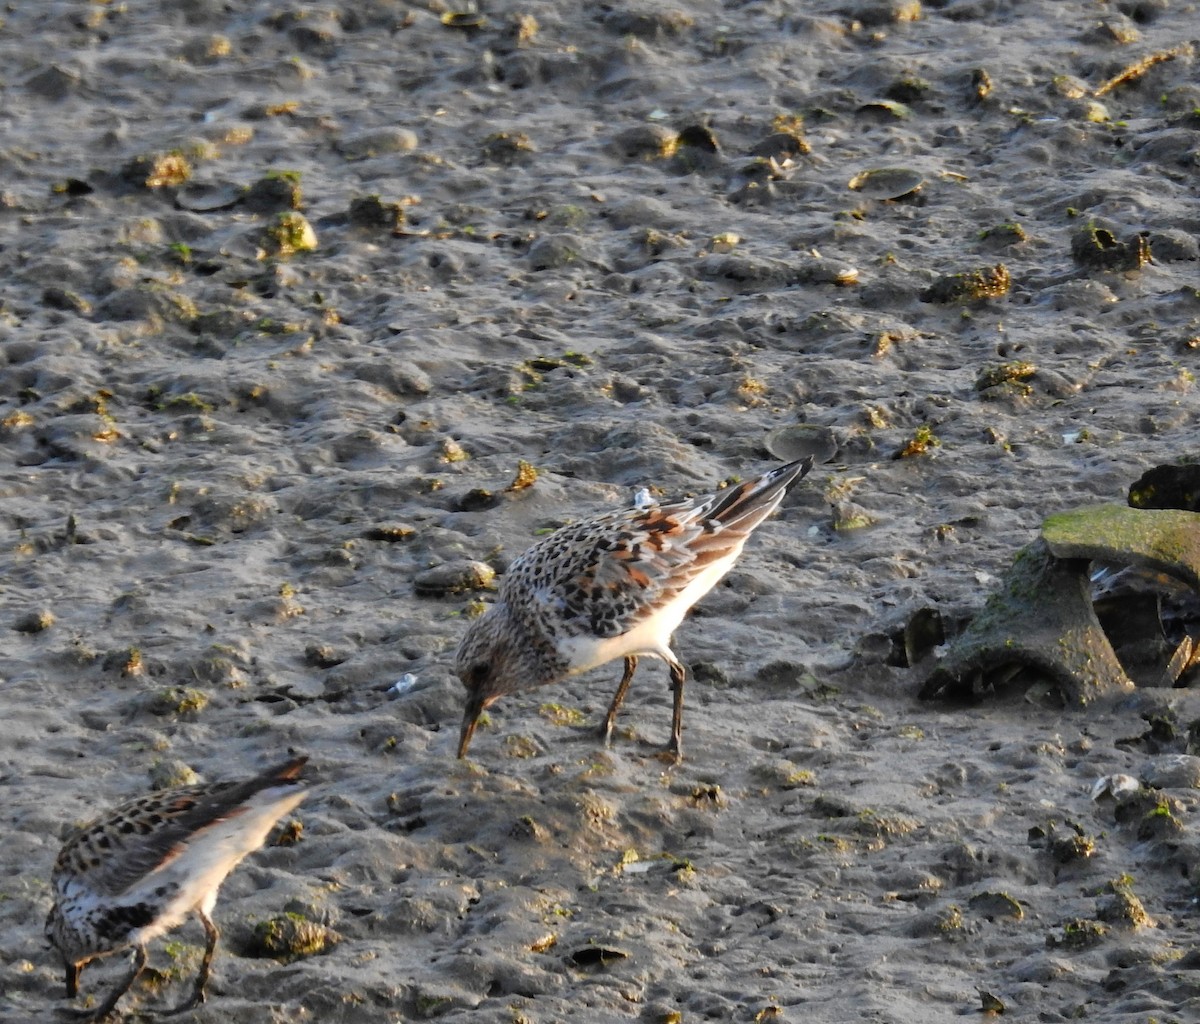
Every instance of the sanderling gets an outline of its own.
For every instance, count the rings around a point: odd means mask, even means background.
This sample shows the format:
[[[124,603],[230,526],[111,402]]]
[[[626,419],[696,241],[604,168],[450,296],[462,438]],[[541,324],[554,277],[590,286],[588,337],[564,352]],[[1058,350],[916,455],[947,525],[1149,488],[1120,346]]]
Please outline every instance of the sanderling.
[[[784,465],[756,479],[709,495],[662,504],[635,503],[632,507],[591,517],[562,528],[532,546],[512,563],[500,587],[497,603],[470,625],[456,652],[456,671],[468,691],[457,756],[465,757],[480,713],[502,695],[550,684],[621,657],[625,671],[603,722],[601,734],[608,741],[640,656],[655,656],[668,663],[673,691],[672,734],[665,752],[680,760],[684,669],[670,648],[671,637],[689,609],[733,566],[750,534],[777,508],[788,488],[812,469],[812,457]]]
[[[51,875],[56,900],[46,920],[45,935],[63,956],[67,998],[76,997],[80,970],[91,960],[133,947],[135,951],[130,972],[88,1020],[99,1021],[108,1016],[145,967],[148,942],[181,924],[194,910],[204,927],[208,941],[191,998],[177,1009],[182,1011],[203,1001],[219,932],[211,917],[221,882],[245,856],[262,845],[276,821],[298,805],[307,792],[300,774],[308,758],[299,757],[245,781],[195,785],[155,793],[128,801],[71,834],[66,840]]]

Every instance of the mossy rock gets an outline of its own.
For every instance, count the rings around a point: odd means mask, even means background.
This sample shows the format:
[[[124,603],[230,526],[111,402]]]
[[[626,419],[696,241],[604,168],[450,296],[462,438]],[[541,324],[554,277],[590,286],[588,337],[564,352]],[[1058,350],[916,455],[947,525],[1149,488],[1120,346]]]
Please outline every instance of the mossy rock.
[[[1116,503],[1073,510],[1048,517],[1043,524],[1042,535],[1052,555],[1061,559],[1097,559],[1125,565],[1141,565],[1172,575],[1200,591],[1200,513],[1174,509],[1138,509]]]
[[[1069,704],[1084,705],[1105,694],[1130,691],[1135,687],[1121,666],[1094,612],[1084,562],[1061,560],[1052,556],[1045,541],[1040,539],[1020,550],[1001,589],[992,595],[964,632],[952,642],[947,654],[927,678],[919,694],[924,699],[970,695],[976,679],[1011,664],[1031,668],[1049,677]]]
[[[290,913],[280,915],[258,923],[254,929],[253,938],[247,951],[249,955],[289,962],[324,953],[342,940],[341,935],[332,929],[298,914]]]
[[[1132,691],[1134,684],[1118,660],[1093,608],[1087,567],[1092,560],[1147,567],[1173,576],[1200,592],[1200,513],[1174,509],[1136,509],[1114,503],[1077,509],[1046,518],[1041,537],[1018,553],[1001,589],[992,595],[964,632],[952,642],[946,656],[928,676],[920,692],[922,698],[969,694],[984,674],[1008,666],[1029,667],[1049,678],[1069,704],[1086,704],[1102,694]]]

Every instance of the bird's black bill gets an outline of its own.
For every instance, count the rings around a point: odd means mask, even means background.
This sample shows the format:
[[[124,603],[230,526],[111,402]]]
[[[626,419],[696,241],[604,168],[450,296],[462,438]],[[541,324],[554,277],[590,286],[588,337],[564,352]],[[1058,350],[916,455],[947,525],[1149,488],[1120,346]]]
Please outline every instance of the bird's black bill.
[[[483,709],[483,701],[477,698],[469,697],[466,706],[460,732],[460,737],[457,752],[457,759],[463,759],[466,755],[477,725],[479,717]]]

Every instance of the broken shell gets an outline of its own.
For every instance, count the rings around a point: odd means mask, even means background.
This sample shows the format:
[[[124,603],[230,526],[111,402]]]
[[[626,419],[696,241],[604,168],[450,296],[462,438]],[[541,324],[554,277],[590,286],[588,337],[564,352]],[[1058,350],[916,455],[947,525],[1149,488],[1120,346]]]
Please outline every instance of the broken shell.
[[[903,199],[914,195],[922,189],[926,180],[921,174],[910,169],[900,168],[878,168],[864,171],[854,176],[848,183],[848,188],[860,192],[869,198],[888,201]]]

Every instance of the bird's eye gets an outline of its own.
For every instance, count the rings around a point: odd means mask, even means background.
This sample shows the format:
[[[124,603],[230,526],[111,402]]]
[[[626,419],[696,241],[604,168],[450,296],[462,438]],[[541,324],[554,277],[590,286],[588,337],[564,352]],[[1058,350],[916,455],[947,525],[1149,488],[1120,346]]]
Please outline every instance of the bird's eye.
[[[489,673],[489,665],[485,662],[475,662],[469,669],[466,675],[465,680],[468,686],[473,687],[479,687],[487,680]]]

